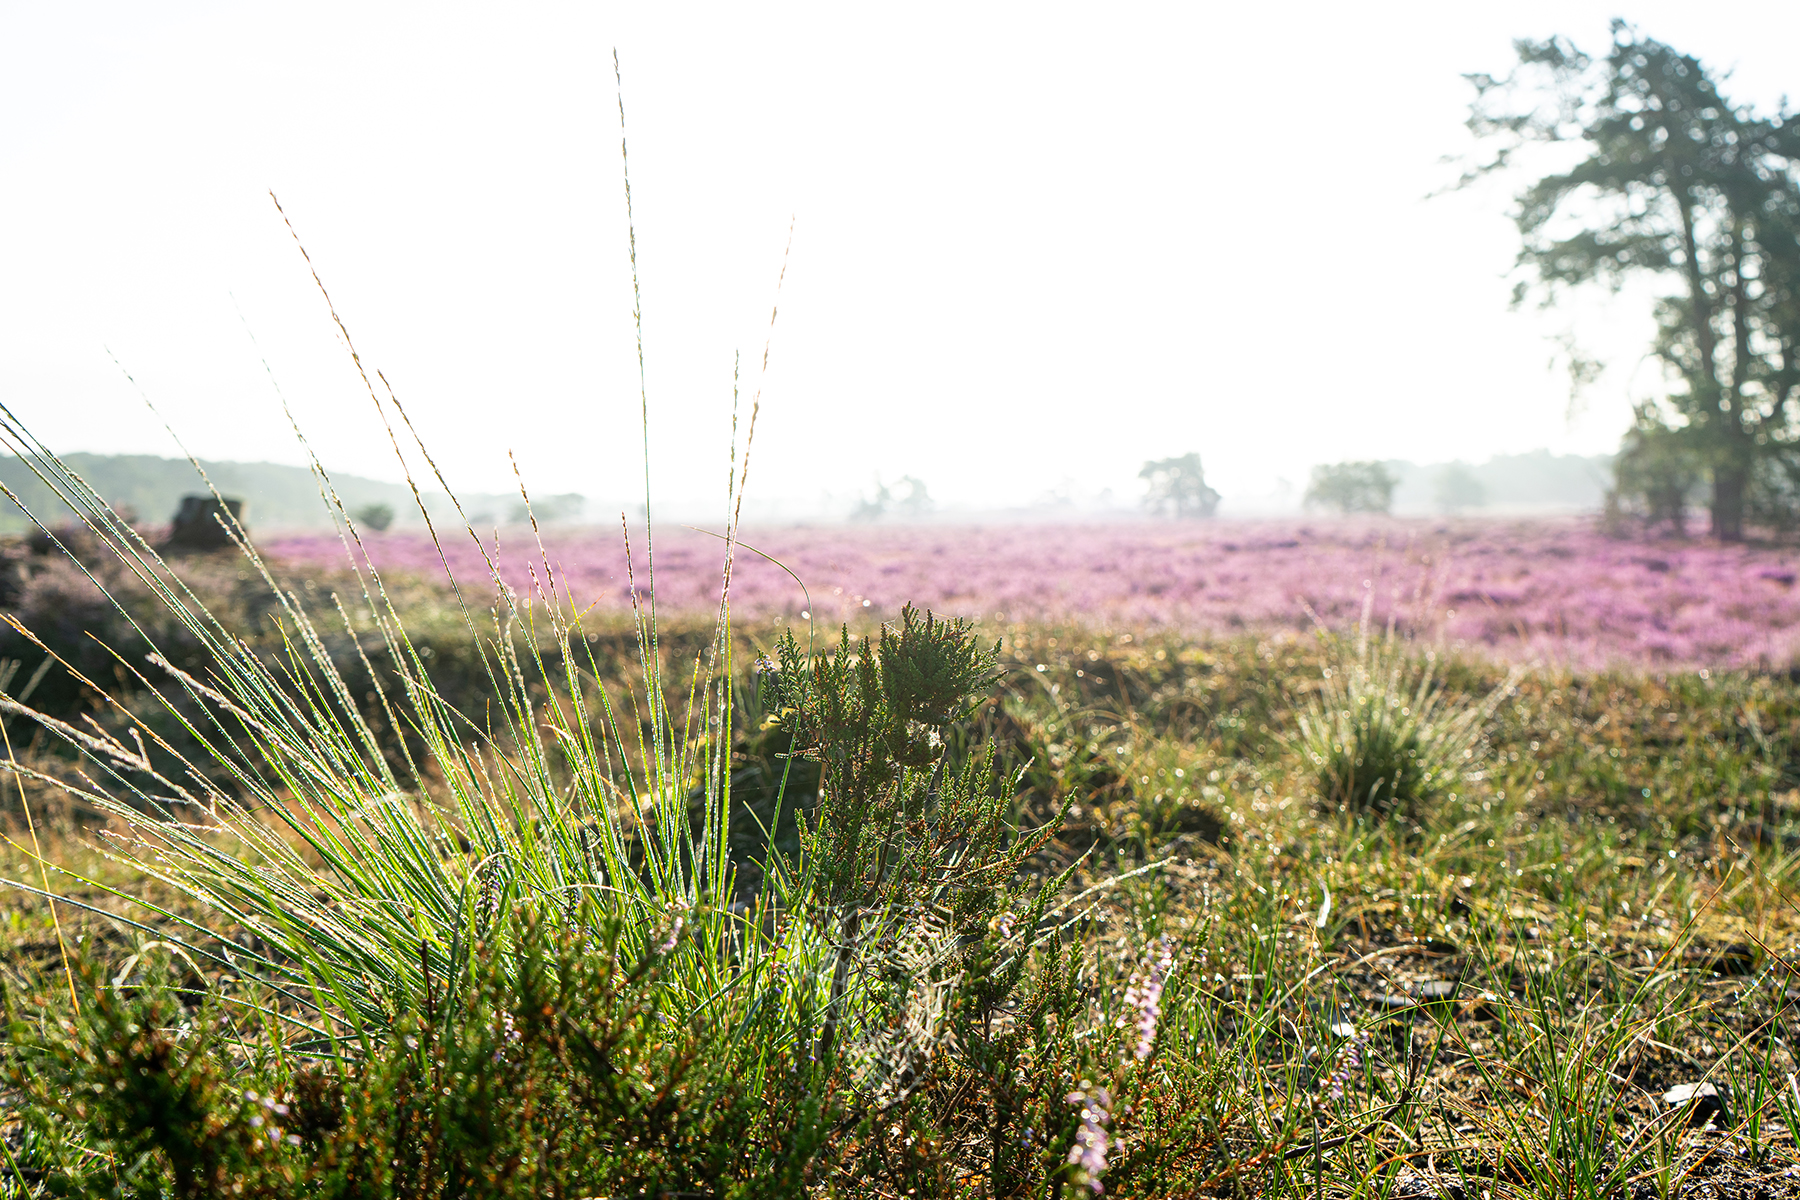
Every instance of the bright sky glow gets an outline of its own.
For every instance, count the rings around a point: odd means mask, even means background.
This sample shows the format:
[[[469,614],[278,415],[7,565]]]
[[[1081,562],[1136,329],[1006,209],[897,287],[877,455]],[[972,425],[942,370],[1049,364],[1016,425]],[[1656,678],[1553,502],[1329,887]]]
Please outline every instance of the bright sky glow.
[[[657,495],[680,507],[723,502],[735,351],[746,397],[763,389],[751,495],[806,506],[912,473],[943,502],[984,507],[1028,503],[1055,488],[1133,496],[1142,460],[1199,449],[1215,487],[1246,498],[1344,457],[1470,458],[1534,449],[1607,452],[1657,375],[1640,362],[1649,322],[1641,294],[1551,315],[1509,312],[1509,185],[1425,200],[1456,175],[1439,160],[1467,150],[1465,71],[1506,72],[1512,38],[1562,32],[1601,52],[1613,6],[1566,2],[1493,5],[727,5],[7,4],[0,13],[0,397],[58,451],[175,453],[109,350],[199,456],[303,462],[244,323],[328,466],[397,479],[393,453],[267,191],[279,193],[368,365],[385,371],[453,485],[506,488],[511,449],[532,489],[624,502],[641,493],[638,383],[611,50],[623,59]],[[1799,82],[1800,5],[1749,2],[1720,6],[1645,2],[1627,14],[1647,33],[1735,73],[1726,93],[1767,107]],[[1551,336],[1573,327],[1583,349],[1613,364],[1573,421]],[[766,380],[759,370],[791,216],[795,231]]]

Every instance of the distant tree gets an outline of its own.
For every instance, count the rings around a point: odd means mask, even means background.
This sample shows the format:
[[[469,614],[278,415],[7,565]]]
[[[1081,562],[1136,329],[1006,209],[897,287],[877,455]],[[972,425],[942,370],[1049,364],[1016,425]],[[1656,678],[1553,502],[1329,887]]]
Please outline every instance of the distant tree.
[[[878,521],[886,515],[892,502],[891,490],[877,478],[874,498],[859,498],[857,505],[850,513],[849,520],[861,523]]]
[[[1591,58],[1563,39],[1517,42],[1520,68],[1505,80],[1477,74],[1469,128],[1497,151],[1464,180],[1509,167],[1520,148],[1537,143],[1584,154],[1571,168],[1544,175],[1518,195],[1519,263],[1535,278],[1515,290],[1515,303],[1535,290],[1546,305],[1572,288],[1599,283],[1616,291],[1632,277],[1663,281],[1653,352],[1664,365],[1670,389],[1635,426],[1620,462],[1665,461],[1678,442],[1699,465],[1709,484],[1712,533],[1735,541],[1758,506],[1757,484],[1792,473],[1761,461],[1797,457],[1790,399],[1800,376],[1800,130],[1786,110],[1764,116],[1726,100],[1715,76],[1698,61],[1615,21],[1611,51],[1602,59]],[[1620,484],[1630,490],[1645,484],[1642,476]]]
[[[1758,456],[1754,465],[1746,508],[1746,520],[1774,530],[1790,532],[1800,527],[1800,454],[1790,453],[1780,454],[1766,453]]]
[[[1380,461],[1353,461],[1314,467],[1303,502],[1306,507],[1324,507],[1344,513],[1387,513],[1391,507],[1393,491],[1398,481]]]
[[[1434,487],[1436,504],[1441,511],[1454,514],[1472,508],[1480,508],[1486,501],[1486,490],[1483,484],[1467,464],[1459,461],[1450,464],[1438,473]]]
[[[1607,495],[1605,511],[1608,524],[1616,527],[1624,517],[1637,517],[1648,530],[1666,523],[1677,536],[1685,534],[1685,516],[1690,497],[1705,477],[1706,464],[1687,431],[1669,428],[1651,404],[1638,407],[1634,425],[1626,434],[1614,465],[1614,485]]]
[[[578,493],[564,493],[534,498],[528,505],[523,500],[512,505],[509,511],[509,520],[516,524],[526,524],[533,520],[540,524],[547,524],[579,518],[585,506],[585,497]]]
[[[898,495],[877,477],[875,497],[860,499],[849,519],[856,522],[874,522],[896,513],[915,519],[925,516],[935,509],[935,504],[924,481],[908,475],[900,477],[896,486],[905,490]]]
[[[907,516],[914,518],[925,516],[935,509],[935,502],[929,494],[926,484],[921,480],[911,476],[903,476],[898,483],[906,488],[905,494],[899,497],[897,504],[898,509]]]
[[[377,532],[386,531],[391,525],[396,515],[393,507],[386,503],[377,502],[366,505],[354,511],[352,515],[356,522]]]
[[[1145,462],[1138,476],[1149,483],[1144,503],[1153,513],[1181,518],[1204,518],[1213,516],[1221,498],[1218,492],[1206,484],[1200,456],[1196,451],[1180,456]]]

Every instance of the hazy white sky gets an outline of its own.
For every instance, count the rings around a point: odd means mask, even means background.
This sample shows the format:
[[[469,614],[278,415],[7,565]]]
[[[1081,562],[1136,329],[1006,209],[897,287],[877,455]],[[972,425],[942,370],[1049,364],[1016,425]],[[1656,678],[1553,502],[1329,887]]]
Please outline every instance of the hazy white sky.
[[[109,349],[201,457],[302,461],[237,308],[328,466],[397,478],[393,454],[267,192],[279,192],[368,364],[384,370],[456,486],[504,488],[511,449],[534,490],[624,499],[642,487],[636,357],[611,50],[623,59],[657,493],[674,503],[723,496],[735,351],[754,393],[790,215],[796,221],[751,472],[752,496],[812,501],[912,473],[945,502],[1024,503],[1058,486],[1131,495],[1143,460],[1199,449],[1215,486],[1244,497],[1343,457],[1471,458],[1531,449],[1606,452],[1657,377],[1644,364],[1646,298],[1632,295],[1573,314],[1510,313],[1508,186],[1424,199],[1455,176],[1439,159],[1465,151],[1466,72],[1508,70],[1511,38],[1563,32],[1600,51],[1615,7],[1590,3],[1027,5],[344,5],[0,3],[0,396],[58,451],[174,453]],[[1768,105],[1799,83],[1800,4],[1641,3],[1625,14],[1651,34],[1735,73],[1727,94]],[[1573,422],[1549,337],[1573,325],[1585,349],[1614,363]]]

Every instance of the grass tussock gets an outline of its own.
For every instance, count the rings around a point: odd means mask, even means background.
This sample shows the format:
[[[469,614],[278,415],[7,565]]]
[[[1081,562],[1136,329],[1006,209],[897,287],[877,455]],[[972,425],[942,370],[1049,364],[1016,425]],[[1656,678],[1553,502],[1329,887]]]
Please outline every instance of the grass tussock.
[[[1321,632],[1330,652],[1316,693],[1294,721],[1303,757],[1315,767],[1319,796],[1346,811],[1383,813],[1415,812],[1469,779],[1474,767],[1474,747],[1510,679],[1481,703],[1451,699],[1436,674],[1436,654],[1416,655],[1389,631],[1384,638],[1371,638],[1366,611],[1352,642]]]

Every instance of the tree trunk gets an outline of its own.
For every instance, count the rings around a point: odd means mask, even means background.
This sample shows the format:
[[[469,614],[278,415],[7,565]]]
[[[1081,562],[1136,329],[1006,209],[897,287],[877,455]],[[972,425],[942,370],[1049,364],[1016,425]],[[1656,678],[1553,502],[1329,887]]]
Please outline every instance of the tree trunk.
[[[1717,369],[1717,332],[1713,325],[1713,308],[1700,258],[1692,199],[1681,187],[1671,186],[1681,222],[1685,273],[1689,284],[1693,327],[1700,359],[1700,371],[1708,392],[1698,398],[1710,408],[1717,410],[1719,383]]]
[[[1713,536],[1719,540],[1729,542],[1741,541],[1743,537],[1744,502],[1749,473],[1743,463],[1727,462],[1716,467],[1713,476],[1713,499],[1711,509]]]

